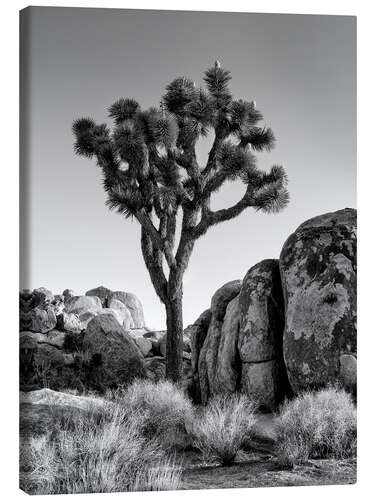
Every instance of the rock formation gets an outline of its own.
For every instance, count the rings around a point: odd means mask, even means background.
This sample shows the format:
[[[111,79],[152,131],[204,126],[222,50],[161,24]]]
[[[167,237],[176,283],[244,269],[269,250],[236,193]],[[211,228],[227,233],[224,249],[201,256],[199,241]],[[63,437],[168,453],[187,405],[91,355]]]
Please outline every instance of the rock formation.
[[[272,410],[287,396],[331,384],[341,384],[354,393],[356,387],[356,210],[346,209],[313,218],[300,225],[284,244],[279,260],[264,260],[250,268],[243,279],[229,282],[218,289],[212,297],[210,309],[205,310],[194,324],[184,330],[183,377],[182,385],[195,401],[206,403],[213,395],[241,391],[256,399],[261,407]],[[79,297],[68,289],[58,296],[46,289],[24,290],[20,293],[20,378],[23,391],[47,386],[57,390],[65,388],[104,390],[131,382],[136,377],[147,377],[153,380],[165,378],[166,331],[149,331],[145,326],[142,304],[136,296],[128,292],[116,291],[100,286]]]
[[[188,329],[191,333],[192,366],[195,400],[206,402],[211,395],[240,390],[257,400],[260,405],[274,410],[282,399],[294,393],[338,383],[355,393],[356,381],[356,211],[351,208],[313,218],[302,224],[287,240],[281,252],[280,260],[264,260],[251,268],[242,281],[232,282],[220,288],[213,296],[210,310],[205,311]]]
[[[283,247],[280,258],[280,268],[285,300],[286,316],[283,347],[288,376],[293,391],[297,393],[305,389],[316,388],[332,383],[348,380],[348,358],[353,366],[356,358],[356,210],[346,209],[316,217],[305,222],[289,237]],[[353,380],[350,385],[356,385]]]

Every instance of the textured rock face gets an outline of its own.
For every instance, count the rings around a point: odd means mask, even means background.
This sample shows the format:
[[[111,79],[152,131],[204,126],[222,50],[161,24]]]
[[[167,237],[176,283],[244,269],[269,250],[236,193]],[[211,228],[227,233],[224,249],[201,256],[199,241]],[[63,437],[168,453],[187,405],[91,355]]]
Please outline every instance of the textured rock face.
[[[53,307],[49,305],[34,307],[27,315],[28,328],[32,331],[36,332],[45,333],[55,328],[57,323],[57,319]]]
[[[101,301],[98,297],[94,296],[75,296],[66,301],[65,306],[65,312],[77,314],[79,316],[82,314],[89,312],[97,313],[101,308],[102,310],[102,305]]]
[[[83,341],[83,348],[90,357],[92,363],[96,368],[93,376],[99,377],[101,385],[108,387],[115,387],[122,384],[129,384],[134,378],[146,376],[146,370],[142,355],[132,339],[123,328],[118,323],[112,315],[103,314],[95,317],[89,323]]]
[[[244,392],[258,400],[259,404],[273,410],[288,391],[288,386],[283,358],[282,344],[284,323],[283,299],[278,260],[264,260],[252,267],[245,276],[239,297],[240,322],[238,340],[238,349],[242,367],[241,387]]]
[[[113,299],[116,299],[123,303],[127,308],[130,312],[134,323],[134,328],[143,328],[145,325],[143,310],[142,304],[136,295],[126,292],[120,291],[112,292],[108,298],[108,302]]]
[[[207,332],[211,319],[211,310],[207,309],[201,314],[194,324],[189,326],[185,330],[186,337],[190,337],[191,353],[191,359],[192,367],[193,371],[196,371],[198,367],[198,361],[200,352],[207,334]]]
[[[57,316],[57,325],[58,329],[66,332],[75,333],[80,333],[83,329],[82,323],[77,315],[73,313],[62,312],[61,314]]]
[[[42,287],[34,290],[21,290],[20,295],[20,384],[22,390],[32,390],[47,386],[56,390],[69,388],[81,390],[85,388],[101,391],[115,384],[122,384],[132,377],[133,372],[140,376],[144,375],[143,357],[152,355],[153,342],[142,337],[147,331],[144,327],[135,329],[132,314],[125,304],[113,295],[115,294],[132,304],[134,311],[138,306],[138,314],[142,308],[132,294],[113,292],[107,288],[101,287],[88,291],[85,296],[75,296],[72,290],[66,289],[62,295],[55,295],[46,288]],[[112,318],[112,327],[118,332],[108,336],[99,334],[97,349],[92,340],[94,334],[86,329],[91,320],[97,317],[107,318],[109,314]],[[103,362],[104,358],[109,360],[111,356],[114,361],[112,372],[120,374],[114,383],[115,375],[111,376],[111,370]],[[86,346],[91,345],[91,350],[83,351],[83,341],[85,337]],[[129,337],[127,332],[131,332],[134,338],[138,336],[137,345]],[[118,337],[117,333],[123,337],[122,341],[118,340],[118,347],[112,337]],[[107,324],[108,320],[104,319],[102,324]]]
[[[212,393],[215,394],[235,392],[238,387],[240,372],[240,368],[238,356],[237,345],[240,322],[239,295],[238,295],[228,303],[222,326],[216,366],[216,377],[214,374],[214,379],[212,385]]]
[[[93,296],[98,297],[101,301],[103,308],[106,308],[108,304],[107,300],[112,293],[113,292],[109,289],[103,286],[99,286],[86,292],[85,295],[88,296]]]
[[[206,337],[202,348],[199,355],[198,368],[199,383],[201,395],[201,399],[203,403],[207,402],[210,395],[216,393],[218,388],[217,379],[217,370],[218,356],[222,329],[224,318],[229,302],[237,296],[241,287],[241,280],[235,280],[226,284],[216,291],[211,300],[211,318]],[[231,363],[228,360],[227,365]]]
[[[113,298],[111,298],[108,302],[108,308],[115,310],[120,316],[121,318],[120,324],[127,330],[129,330],[134,327],[134,322],[131,314],[128,308],[122,302],[117,299]]]
[[[311,388],[321,387],[340,380],[342,356],[356,354],[356,210],[346,209],[313,218],[304,223],[288,238],[281,252],[280,265],[286,312],[283,349],[290,384],[295,393]]]
[[[51,416],[51,407],[53,410],[54,414],[68,417],[77,412],[77,418],[83,412],[87,411],[92,412],[101,409],[106,406],[111,404],[98,398],[93,398],[85,396],[80,396],[59,392],[45,388],[43,389],[20,393],[20,432],[21,438],[49,433],[53,430],[55,424]]]

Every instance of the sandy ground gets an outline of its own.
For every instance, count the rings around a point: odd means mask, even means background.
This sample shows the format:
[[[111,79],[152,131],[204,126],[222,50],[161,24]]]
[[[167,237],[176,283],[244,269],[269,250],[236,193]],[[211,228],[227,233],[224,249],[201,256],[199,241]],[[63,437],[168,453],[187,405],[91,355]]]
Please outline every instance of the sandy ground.
[[[351,484],[356,483],[356,460],[311,460],[290,470],[280,468],[273,453],[274,443],[276,432],[277,417],[271,414],[258,414],[253,438],[249,444],[252,450],[247,452],[240,452],[236,459],[236,463],[230,466],[210,465],[202,464],[202,458],[197,452],[191,451],[185,453],[183,459],[183,469],[181,489],[215,489],[290,486],[316,485]]]
[[[309,461],[305,464],[295,467],[291,470],[281,470],[275,458],[271,456],[255,452],[256,453],[244,455],[233,466],[202,466],[194,462],[191,457],[185,457],[185,462],[183,469],[181,489],[214,489],[239,488],[290,486],[346,484],[354,484],[356,480],[356,460],[319,460]]]

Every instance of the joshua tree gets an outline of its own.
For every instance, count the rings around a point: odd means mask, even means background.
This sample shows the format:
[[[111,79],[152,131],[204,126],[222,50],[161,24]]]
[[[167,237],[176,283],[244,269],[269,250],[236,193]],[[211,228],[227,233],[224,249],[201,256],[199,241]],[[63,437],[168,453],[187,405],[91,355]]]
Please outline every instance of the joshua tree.
[[[144,260],[156,292],[166,310],[167,336],[167,377],[174,381],[180,380],[182,369],[182,347],[183,325],[182,311],[183,279],[195,242],[213,226],[236,217],[249,207],[268,213],[278,212],[288,204],[287,177],[283,167],[279,165],[272,166],[269,172],[262,172],[256,166],[255,151],[269,150],[274,146],[275,138],[271,128],[256,126],[263,118],[255,103],[234,99],[229,90],[230,72],[220,67],[217,60],[214,66],[205,72],[204,81],[208,89],[198,88],[193,81],[185,77],[178,77],[167,86],[159,107],[142,110],[134,99],[121,98],[109,107],[109,116],[114,122],[112,130],[105,124],[97,124],[90,117],[74,120],[75,152],[87,158],[95,157],[102,172],[108,207],[117,211],[126,218],[135,218],[141,226],[141,246]],[[210,210],[211,195],[218,191],[225,182],[239,180],[246,186],[242,198],[230,207],[219,210]],[[206,165],[199,165],[196,154],[196,145],[199,137],[205,137],[212,131],[213,141]],[[180,240],[176,242],[177,219],[181,215]]]

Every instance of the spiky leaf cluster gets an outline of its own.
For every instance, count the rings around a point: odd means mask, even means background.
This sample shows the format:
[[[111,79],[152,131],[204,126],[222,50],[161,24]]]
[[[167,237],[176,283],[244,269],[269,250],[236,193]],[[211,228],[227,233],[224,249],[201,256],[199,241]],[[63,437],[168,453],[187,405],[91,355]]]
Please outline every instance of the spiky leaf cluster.
[[[152,237],[159,250],[164,251],[164,237],[169,246],[174,239],[176,211],[181,207],[189,230],[189,238],[198,238],[212,225],[236,216],[249,206],[265,212],[276,212],[285,207],[289,200],[286,188],[287,179],[283,166],[273,166],[268,173],[257,169],[254,152],[271,150],[275,143],[275,136],[270,128],[258,125],[264,118],[254,102],[233,98],[229,86],[231,74],[217,63],[206,71],[203,78],[206,88],[197,87],[191,79],[184,77],[175,78],[166,88],[160,106],[142,110],[137,101],[131,98],[120,98],[109,107],[109,116],[113,121],[112,129],[89,118],[79,119],[73,122],[74,147],[77,154],[90,158],[95,157],[103,172],[103,184],[108,196],[107,205],[127,217],[135,215]],[[225,183],[239,178],[246,186],[246,194],[236,205],[214,213],[208,208],[211,195]],[[195,149],[197,138],[208,135],[211,130],[214,140],[206,165],[198,165]],[[152,221],[154,216],[160,219],[160,229]],[[201,210],[203,214],[199,223],[196,216]],[[173,257],[168,254],[168,262],[173,262]]]

